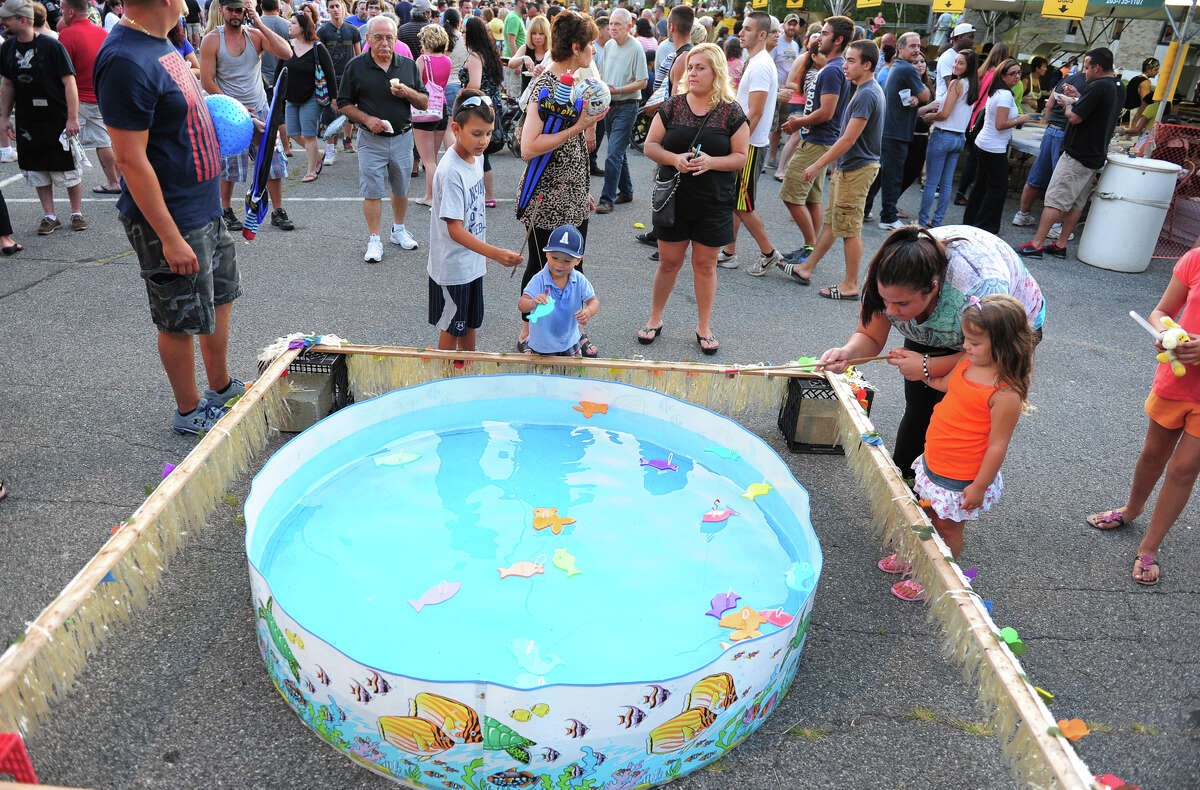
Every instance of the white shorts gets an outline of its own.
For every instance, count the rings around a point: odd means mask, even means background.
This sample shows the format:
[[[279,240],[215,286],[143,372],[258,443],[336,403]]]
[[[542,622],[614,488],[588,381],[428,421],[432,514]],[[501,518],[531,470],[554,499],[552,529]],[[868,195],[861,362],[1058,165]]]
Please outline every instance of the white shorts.
[[[79,102],[80,144],[85,148],[110,148],[112,144],[99,108],[99,104]]]
[[[81,170],[75,169],[66,171],[21,171],[30,185],[35,188],[51,186],[63,188],[69,188],[81,184],[82,180]]]

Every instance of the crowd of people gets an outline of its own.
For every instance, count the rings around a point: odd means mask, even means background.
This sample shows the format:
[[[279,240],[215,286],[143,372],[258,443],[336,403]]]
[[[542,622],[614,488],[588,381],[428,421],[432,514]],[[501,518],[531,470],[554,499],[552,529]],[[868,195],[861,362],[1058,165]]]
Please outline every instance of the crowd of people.
[[[42,202],[41,236],[60,230],[53,190],[67,190],[70,229],[83,232],[81,157],[94,148],[106,179],[93,190],[118,195],[118,214],[141,266],[161,359],[177,404],[171,427],[192,435],[210,430],[247,386],[229,374],[226,353],[232,304],[242,293],[231,232],[243,228],[232,202],[235,185],[251,177],[253,150],[223,151],[204,95],[224,94],[242,105],[266,135],[273,89],[287,108],[266,171],[274,228],[293,231],[281,194],[293,142],[305,159],[301,183],[312,184],[342,154],[355,154],[367,237],[364,262],[383,260],[382,200],[391,202],[390,244],[410,252],[421,246],[406,225],[411,180],[426,172],[419,204],[429,207],[428,316],[441,350],[474,350],[482,320],[486,260],[525,268],[514,306],[524,320],[516,343],[523,353],[595,357],[600,351],[585,331],[601,301],[582,269],[590,223],[635,200],[627,153],[640,127],[643,154],[657,165],[649,193],[651,227],[637,239],[656,248],[651,304],[637,341],[648,346],[660,337],[671,291],[690,256],[696,301],[695,343],[708,356],[721,348],[712,323],[719,268],[738,269],[737,236],[744,225],[757,249],[744,271],[759,278],[775,270],[805,286],[839,238],[844,248],[845,275],[818,294],[860,304],[859,326],[846,344],[820,357],[833,372],[882,352],[893,327],[905,340],[887,359],[905,378],[905,409],[893,452],[955,556],[962,549],[963,525],[997,500],[1007,444],[1027,399],[1034,350],[1046,318],[1047,301],[1021,257],[1063,256],[1123,110],[1134,127],[1146,116],[1156,61],[1125,89],[1104,46],[1089,50],[1076,66],[1053,71],[1042,57],[1021,64],[1002,42],[976,50],[972,24],[937,25],[942,51],[930,63],[920,34],[888,34],[877,18],[874,41],[847,16],[830,16],[812,24],[751,9],[740,19],[659,3],[637,11],[621,0],[589,13],[532,0],[514,2],[325,0],[287,5],[278,0],[137,0],[62,0],[53,13],[31,0],[6,0],[0,8],[0,137]],[[1137,582],[1157,582],[1157,547],[1181,511],[1200,468],[1200,368],[1180,377],[1159,375],[1146,408],[1152,422],[1127,505],[1089,518],[1097,529],[1119,528],[1140,514],[1157,479],[1168,476],[1133,571]],[[489,211],[497,207],[490,160],[508,138],[525,163],[515,218],[524,225],[528,256],[487,242]],[[1012,224],[1038,227],[1033,239],[1015,248],[999,237],[1008,180],[1007,150],[1013,129],[1045,114],[1047,129]],[[1181,259],[1152,321],[1179,315],[1186,330],[1200,334],[1200,258]],[[768,227],[759,212],[758,178],[771,171],[804,245],[785,254],[772,241],[791,228]],[[547,125],[538,99],[580,80],[599,103]],[[879,197],[879,227],[890,232],[860,283],[862,229]],[[898,200],[925,174],[917,223],[907,224]],[[0,253],[20,252],[4,209],[0,214]],[[195,382],[193,337],[198,336],[208,380],[202,393]],[[1200,339],[1174,349],[1182,363],[1200,363]],[[922,596],[919,585],[904,579],[892,591],[908,601]],[[963,225],[943,225],[951,200],[965,206]],[[908,563],[893,554],[879,563],[886,572],[905,573]],[[589,178],[604,178],[597,197]]]

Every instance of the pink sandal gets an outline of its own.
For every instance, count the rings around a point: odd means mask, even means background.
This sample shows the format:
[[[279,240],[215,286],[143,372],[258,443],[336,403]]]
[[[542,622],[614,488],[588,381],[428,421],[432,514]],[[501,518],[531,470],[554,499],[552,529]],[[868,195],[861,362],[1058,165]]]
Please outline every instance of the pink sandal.
[[[882,571],[889,574],[900,575],[909,573],[912,569],[911,563],[900,561],[897,554],[894,553],[882,559],[877,563],[877,567]]]
[[[898,598],[905,601],[919,601],[924,599],[924,592],[922,586],[910,578],[892,585],[891,590],[892,594]]]

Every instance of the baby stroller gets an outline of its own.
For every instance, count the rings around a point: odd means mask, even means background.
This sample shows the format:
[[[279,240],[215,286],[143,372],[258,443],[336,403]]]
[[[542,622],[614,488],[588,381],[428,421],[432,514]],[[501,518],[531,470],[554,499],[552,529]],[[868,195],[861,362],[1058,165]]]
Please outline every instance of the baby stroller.
[[[505,94],[502,98],[502,106],[498,112],[498,120],[497,129],[505,135],[505,143],[513,155],[520,158],[520,150],[517,135],[518,128],[524,117],[517,100]]]

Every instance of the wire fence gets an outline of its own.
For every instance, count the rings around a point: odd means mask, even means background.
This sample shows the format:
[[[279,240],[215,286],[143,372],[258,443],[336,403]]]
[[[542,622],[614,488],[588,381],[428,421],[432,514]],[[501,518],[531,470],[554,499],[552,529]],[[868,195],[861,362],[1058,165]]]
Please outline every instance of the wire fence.
[[[1200,245],[1200,154],[1200,128],[1171,124],[1156,124],[1152,136],[1153,148],[1150,157],[1178,164],[1181,169],[1178,174],[1174,195],[1154,251],[1154,259],[1176,259],[1192,248]]]

